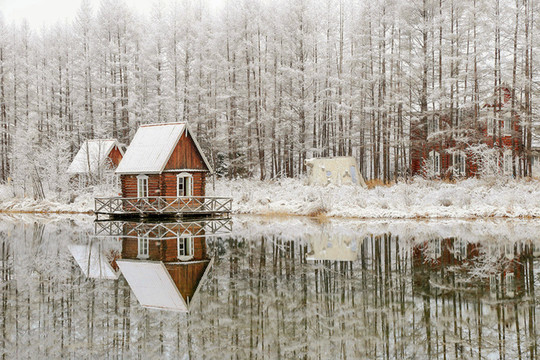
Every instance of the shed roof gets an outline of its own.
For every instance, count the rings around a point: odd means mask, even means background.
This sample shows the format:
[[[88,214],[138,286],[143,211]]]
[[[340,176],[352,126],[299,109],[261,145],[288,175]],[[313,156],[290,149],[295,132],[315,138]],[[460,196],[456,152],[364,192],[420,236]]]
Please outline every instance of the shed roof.
[[[170,310],[184,312],[189,312],[189,305],[184,299],[177,286],[168,271],[163,262],[159,261],[133,260],[123,259],[117,261],[118,266],[140,304],[144,307],[165,310]],[[197,296],[199,290],[205,278],[213,263],[213,258],[209,263],[203,275],[194,292],[193,299]]]
[[[94,139],[92,140],[86,140],[82,145],[68,168],[67,173],[72,174],[87,174],[98,169],[98,167],[104,165],[105,162],[111,151],[114,147],[116,145],[121,153],[123,153],[116,139]]]
[[[191,136],[208,170],[212,173],[212,169],[197,141],[185,123],[177,122],[172,123],[165,123],[141,125],[138,129],[134,137],[116,171],[117,174],[157,174],[162,173],[184,131]]]
[[[69,246],[69,249],[73,257],[87,278],[104,279],[118,279],[119,275],[119,272],[115,271],[111,265],[108,258],[103,253],[97,244],[87,245],[82,245],[74,244]]]

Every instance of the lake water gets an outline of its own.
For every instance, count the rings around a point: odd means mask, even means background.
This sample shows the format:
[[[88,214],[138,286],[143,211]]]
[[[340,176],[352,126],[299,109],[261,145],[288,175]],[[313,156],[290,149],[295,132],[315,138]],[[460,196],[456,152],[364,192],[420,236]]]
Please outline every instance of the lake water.
[[[539,359],[540,328],[536,321],[540,308],[540,221],[327,221],[322,223],[300,218],[277,218],[237,217],[230,220],[183,223],[144,223],[94,222],[92,217],[0,217],[0,358],[163,358],[254,359],[258,358],[359,359]]]

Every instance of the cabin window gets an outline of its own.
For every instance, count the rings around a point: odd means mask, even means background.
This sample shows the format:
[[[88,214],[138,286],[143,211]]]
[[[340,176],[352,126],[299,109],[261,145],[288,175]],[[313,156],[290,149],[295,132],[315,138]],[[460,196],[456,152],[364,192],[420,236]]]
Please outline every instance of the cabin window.
[[[428,163],[432,170],[434,175],[440,175],[441,168],[441,164],[440,153],[434,150],[432,150],[429,154],[429,156]]]
[[[487,121],[487,134],[488,136],[492,136],[495,135],[496,129],[496,125],[495,127],[496,121],[494,118],[488,118]]]
[[[138,236],[138,253],[137,258],[142,259],[147,259],[149,256],[149,240],[148,236]]]
[[[466,157],[465,152],[460,150],[460,151],[455,152],[453,155],[453,175],[456,176],[464,176],[467,174],[465,173],[466,167]]]
[[[436,259],[437,259],[442,255],[441,240],[439,239],[432,239],[431,242],[431,248],[433,257],[431,258]]]
[[[194,237],[189,234],[184,234],[177,237],[177,258],[182,261],[186,261],[192,259],[194,256]]]
[[[137,196],[140,197],[148,197],[148,176],[144,175],[140,175],[138,176],[137,177]]]
[[[491,275],[490,276],[490,289],[492,292],[496,292],[497,288],[498,278],[497,280],[497,275],[493,274]]]
[[[503,122],[503,126],[504,134],[507,135],[511,135],[512,129],[512,122],[510,118],[505,118]]]
[[[177,175],[177,196],[180,197],[188,196],[192,196],[192,175],[187,173],[182,173]]]
[[[428,126],[427,133],[428,131],[428,136],[432,134],[440,131],[440,124],[439,117],[435,116],[429,119],[428,120]]]
[[[513,174],[513,161],[512,150],[508,149],[504,151],[503,158],[503,170],[504,174],[509,175]]]
[[[461,239],[458,239],[454,241],[454,255],[455,259],[460,260],[458,261],[465,260],[467,257],[467,242]]]

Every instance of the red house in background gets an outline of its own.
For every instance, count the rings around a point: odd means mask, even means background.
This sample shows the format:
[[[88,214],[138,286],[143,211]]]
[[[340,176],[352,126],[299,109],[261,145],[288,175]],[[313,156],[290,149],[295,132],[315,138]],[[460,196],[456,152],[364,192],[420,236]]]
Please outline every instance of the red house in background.
[[[472,150],[472,146],[484,144],[489,148],[499,149],[498,156],[494,161],[505,174],[516,174],[515,168],[520,165],[516,157],[522,148],[522,132],[517,114],[512,114],[512,93],[508,87],[501,87],[501,103],[485,104],[476,120],[473,109],[457,109],[449,113],[434,113],[427,116],[417,124],[411,128],[411,174],[447,178],[469,177],[478,175],[480,166],[478,155]]]

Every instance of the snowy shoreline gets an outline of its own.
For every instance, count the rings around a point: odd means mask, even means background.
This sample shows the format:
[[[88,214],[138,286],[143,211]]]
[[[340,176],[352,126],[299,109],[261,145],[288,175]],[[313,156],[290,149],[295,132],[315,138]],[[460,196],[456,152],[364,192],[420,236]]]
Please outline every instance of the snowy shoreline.
[[[244,179],[236,180],[217,180],[214,191],[211,181],[207,186],[207,195],[212,196],[227,196],[233,198],[233,214],[245,214],[269,216],[316,216],[338,218],[369,219],[467,219],[490,218],[540,218],[540,182],[535,180],[488,180],[470,179],[454,183],[416,179],[409,183],[400,183],[390,186],[379,186],[372,189],[367,189],[351,186],[306,186],[302,180],[294,179],[283,179],[279,181],[263,181]],[[50,199],[38,201],[28,198],[14,198],[11,191],[0,191],[0,213],[11,213],[93,214],[94,196],[104,196],[103,193],[87,193],[77,196],[72,203],[64,203]]]

